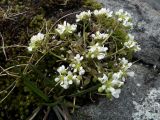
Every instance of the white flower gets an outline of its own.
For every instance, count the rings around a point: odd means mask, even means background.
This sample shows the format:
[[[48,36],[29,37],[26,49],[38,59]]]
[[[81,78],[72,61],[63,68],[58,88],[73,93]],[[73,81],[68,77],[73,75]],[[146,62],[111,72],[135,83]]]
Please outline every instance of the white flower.
[[[95,16],[104,15],[108,17],[112,17],[113,11],[110,11],[108,8],[106,11],[106,8],[102,8],[99,10],[94,10],[94,12],[93,12]]]
[[[81,77],[76,75],[73,76],[73,80],[77,86],[78,84],[79,86],[80,82]]]
[[[113,77],[112,75],[113,80],[118,80],[122,77],[123,73],[121,70],[118,72],[113,74]]]
[[[57,82],[61,79],[57,77],[56,79],[55,77],[55,82]]]
[[[90,10],[86,12],[84,11],[82,12],[78,15],[76,15],[76,22],[78,22],[84,20],[88,20],[89,19],[90,21],[91,14]]]
[[[108,82],[108,78],[106,74],[103,74],[103,77],[99,77],[98,79],[103,85],[107,80]]]
[[[73,58],[78,62],[79,62],[83,60],[83,56],[81,56],[78,54]]]
[[[58,23],[58,28],[56,29],[55,30],[61,35],[65,33],[67,34],[71,34],[72,33],[76,30],[77,26],[78,25],[72,24],[72,25],[68,23],[65,21],[64,21],[63,25],[59,24]]]
[[[118,16],[118,21],[122,22],[123,25],[127,27],[129,26],[132,27],[133,25],[134,24],[130,22],[131,16],[128,12],[124,12],[124,11],[125,10],[121,9],[114,14]]]
[[[137,43],[137,42],[129,40],[129,41],[124,43],[124,46],[128,48],[130,48],[134,47]]]
[[[121,89],[116,89],[112,87],[108,88],[107,87],[107,91],[110,91],[113,97],[118,98],[119,98],[119,94],[121,93]]]
[[[120,81],[122,77],[123,73],[121,70],[119,72],[115,73],[112,75],[112,79],[113,79],[111,83],[112,83],[112,86],[118,85],[119,88],[121,86],[125,84],[124,83],[123,81]]]
[[[101,32],[97,31],[96,34],[92,34],[91,37],[94,39],[103,39],[104,40],[108,38],[109,36],[110,35],[103,33],[99,33]]]
[[[40,33],[38,33],[38,34],[31,37],[28,49],[28,51],[33,51],[33,50],[38,48],[39,47],[41,43],[44,38],[44,34]]]
[[[95,58],[96,56],[98,60],[101,60],[105,58],[106,56],[106,51],[109,49],[107,47],[101,46],[100,47],[99,43],[94,44],[96,45],[90,46],[89,45],[90,49],[87,51],[89,51],[86,57]]]
[[[38,33],[38,34],[31,37],[31,43],[38,41],[40,41],[44,39],[44,34],[40,33]]]
[[[124,58],[120,59],[119,58],[120,62],[121,66],[122,64],[122,69],[125,71],[132,66],[132,63],[129,63],[128,60],[127,60]]]
[[[140,47],[134,39],[134,36],[130,34],[128,34],[128,38],[129,40],[123,44],[125,45],[124,46],[128,48],[133,48],[135,52],[141,50],[141,48]]]
[[[127,20],[128,21],[131,17],[130,13],[126,12],[123,11],[125,10],[121,9],[114,14],[116,15],[119,17],[119,21],[123,20]]]
[[[114,80],[116,79],[112,80],[111,84],[112,82],[112,86],[118,85],[118,87],[122,87],[120,86],[124,85],[124,82],[123,82],[119,80]]]
[[[78,75],[82,75],[85,74],[85,70],[83,68],[81,64],[82,59],[83,61],[83,56],[81,56],[78,54],[76,54],[76,55],[72,61],[72,63],[68,66],[72,67],[74,73],[78,72],[80,74]]]
[[[79,68],[79,75],[83,75],[85,72],[85,71],[82,66]]]
[[[62,74],[66,73],[66,69],[64,65],[62,65],[62,66],[57,69],[57,71],[60,73],[58,74]]]
[[[67,71],[63,65],[60,67],[59,67],[57,71],[59,71],[60,76],[59,74],[59,76],[55,78],[55,82],[59,82],[61,87],[65,88],[63,89],[68,89],[70,85],[72,85],[74,81],[78,86],[80,83],[80,77],[78,77],[78,76],[73,74],[71,71]]]
[[[100,60],[104,59],[105,58],[105,54],[104,53],[100,53],[97,55],[97,59]]]
[[[140,45],[136,45],[135,47],[134,45],[134,51],[136,52],[141,50],[141,49]]]
[[[64,88],[64,89],[68,89],[69,88],[69,84],[67,80],[66,79],[60,83],[60,86]]]
[[[33,49],[31,46],[26,48],[29,50],[27,51],[32,51]]]
[[[127,27],[128,27],[128,26],[132,28],[133,27],[133,23],[130,22],[126,20],[124,22],[123,20],[123,25]]]

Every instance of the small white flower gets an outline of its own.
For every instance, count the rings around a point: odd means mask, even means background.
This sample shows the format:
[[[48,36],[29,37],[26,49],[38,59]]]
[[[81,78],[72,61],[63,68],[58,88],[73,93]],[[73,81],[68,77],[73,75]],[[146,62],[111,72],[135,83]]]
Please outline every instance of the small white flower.
[[[106,89],[106,85],[102,85],[101,87],[104,91]]]
[[[134,24],[130,22],[131,16],[128,12],[124,12],[124,11],[125,10],[121,9],[114,14],[118,16],[118,21],[122,22],[123,25],[127,27],[129,26],[130,27],[134,26],[132,25]]]
[[[72,25],[68,23],[65,21],[64,21],[63,25],[59,24],[58,23],[58,28],[56,29],[55,30],[61,35],[65,33],[67,34],[71,34],[72,33],[76,30],[77,26],[78,25],[72,24]]]
[[[87,57],[89,57],[93,58],[97,57],[98,60],[101,60],[105,58],[106,56],[106,51],[109,49],[107,47],[101,46],[100,47],[99,43],[94,44],[96,45],[90,46],[89,45],[90,49],[87,51],[89,51],[87,55]]]
[[[33,51],[33,50],[38,48],[44,38],[44,34],[40,33],[38,33],[38,34],[31,37],[28,49],[28,51]]]
[[[57,70],[59,73],[60,74],[66,73],[66,69],[64,65],[62,65],[62,66],[57,69]]]
[[[128,38],[129,40],[128,41],[124,43],[124,46],[128,48],[132,48],[136,46],[137,46],[137,42],[134,40],[134,36],[130,34],[128,34]]]
[[[123,81],[120,81],[122,77],[123,73],[121,70],[119,72],[115,73],[112,75],[112,79],[113,79],[111,83],[112,83],[112,86],[118,85],[119,88],[121,86],[125,84],[124,83]]]
[[[69,85],[65,84],[60,84],[62,88],[63,86],[64,89],[68,89],[69,87]]]
[[[78,62],[79,62],[83,60],[83,56],[81,56],[78,54],[73,58]]]
[[[40,33],[38,33],[38,34],[31,37],[31,44],[33,42],[40,41],[44,39],[44,34]]]
[[[100,53],[97,55],[97,59],[100,60],[104,59],[105,57],[105,53]]]
[[[121,89],[116,89],[112,87],[108,88],[107,87],[107,91],[110,91],[113,97],[118,98],[119,98],[119,94],[121,93]]]
[[[103,77],[99,77],[98,79],[103,85],[107,80],[108,82],[108,78],[106,74],[103,74]]]
[[[82,59],[83,61],[83,56],[80,56],[80,54],[76,54],[76,55],[72,61],[72,63],[68,66],[72,67],[74,73],[78,72],[80,74],[78,75],[82,75],[86,72],[85,71],[82,66],[81,63]]]
[[[60,79],[59,78],[55,78],[55,82],[58,82]]]
[[[29,50],[27,51],[32,51],[33,49],[31,46],[27,48]]]
[[[86,12],[84,11],[82,12],[78,15],[76,15],[76,22],[78,22],[84,20],[90,20],[91,14],[90,10]]]
[[[73,77],[73,81],[77,84],[75,85],[79,85],[80,84],[80,80],[78,76],[76,75],[74,75]]]
[[[141,49],[140,45],[136,45],[135,47],[134,45],[134,51],[136,52],[141,50]]]
[[[83,75],[85,72],[86,71],[82,68],[84,67],[80,67],[79,71],[79,75]]]
[[[94,12],[93,12],[95,16],[104,15],[108,17],[112,17],[113,11],[109,11],[111,10],[104,8],[99,9],[101,10],[94,10]]]
[[[110,35],[103,33],[99,33],[101,32],[97,31],[96,34],[92,34],[91,37],[94,39],[103,39],[104,40],[108,38],[109,36]]]
[[[127,27],[128,27],[128,26],[132,28],[133,27],[133,23],[130,22],[126,20],[124,22],[123,20],[123,25]]]
[[[112,79],[114,80],[118,80],[122,77],[123,73],[121,70],[118,72],[113,74]]]
[[[134,47],[137,43],[138,42],[132,41],[127,41],[129,42],[125,42],[124,45],[125,47],[130,48]]]
[[[115,85],[119,85],[117,86],[120,87],[125,84],[123,83],[125,82],[123,82],[119,80],[115,80],[115,79],[111,82],[113,86]]]
[[[122,65],[122,69],[126,71],[126,70],[132,66],[132,63],[129,63],[128,60],[124,59],[126,58],[121,58],[123,59],[120,59],[120,64]]]

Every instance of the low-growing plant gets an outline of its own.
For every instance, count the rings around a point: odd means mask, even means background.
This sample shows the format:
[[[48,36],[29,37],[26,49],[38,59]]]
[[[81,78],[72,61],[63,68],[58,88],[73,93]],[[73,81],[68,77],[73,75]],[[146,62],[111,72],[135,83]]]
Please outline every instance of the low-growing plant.
[[[131,67],[132,63],[128,61],[132,58],[133,53],[140,50],[140,47],[134,39],[134,36],[129,33],[133,26],[131,16],[130,14],[122,10],[122,9],[116,12],[110,11],[109,9],[101,8],[100,10],[77,12],[66,15],[49,27],[48,28],[47,22],[43,25],[41,31],[37,31],[37,34],[33,35],[30,40],[27,49],[30,56],[28,63],[25,63],[13,66],[3,70],[0,74],[3,75],[3,74],[10,75],[16,77],[16,79],[13,84],[8,88],[0,93],[1,94],[5,94],[5,96],[0,102],[3,102],[11,92],[13,92],[17,85],[21,84],[30,95],[35,97],[37,102],[36,104],[37,108],[34,113],[30,118],[33,119],[43,106],[48,106],[47,110],[53,109],[59,119],[69,117],[66,111],[67,111],[65,107],[70,108],[74,111],[77,106],[76,101],[80,101],[82,96],[86,95],[86,97],[90,94],[95,94],[104,95],[110,99],[115,98],[119,98],[119,94],[121,93],[121,89],[125,82],[127,75],[133,76],[135,73],[126,71]],[[70,15],[75,15],[75,23],[69,23],[66,21],[62,21],[62,19]],[[10,92],[4,92],[11,88],[12,88]],[[14,70],[20,71],[14,74]]]

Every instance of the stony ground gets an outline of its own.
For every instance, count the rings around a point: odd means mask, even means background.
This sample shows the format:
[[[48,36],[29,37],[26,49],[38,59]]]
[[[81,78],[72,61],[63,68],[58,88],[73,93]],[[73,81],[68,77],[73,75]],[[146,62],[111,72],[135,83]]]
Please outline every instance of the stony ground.
[[[113,101],[109,101],[104,98],[100,98],[98,104],[91,104],[83,107],[79,109],[73,117],[74,120],[160,120],[160,68],[160,34],[159,36],[160,30],[160,5],[156,1],[142,0],[98,0],[101,2],[108,8],[112,10],[116,10],[122,8],[126,10],[131,13],[134,19],[134,25],[135,23],[134,29],[132,32],[135,36],[142,49],[140,52],[134,55],[134,58],[140,60],[139,62],[134,65],[131,70],[135,72],[135,76],[132,78],[129,77],[126,84],[123,89],[123,90],[119,99],[114,99]]]

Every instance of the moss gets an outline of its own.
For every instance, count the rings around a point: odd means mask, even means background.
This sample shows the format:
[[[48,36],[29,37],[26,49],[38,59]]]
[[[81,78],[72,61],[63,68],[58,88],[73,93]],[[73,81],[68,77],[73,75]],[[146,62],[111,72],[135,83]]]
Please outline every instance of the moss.
[[[28,45],[28,42],[31,36],[32,35],[37,32],[41,30],[43,25],[47,24],[49,26],[62,16],[65,14],[75,11],[77,11],[80,9],[85,9],[82,7],[86,7],[92,9],[96,9],[101,7],[101,4],[91,0],[33,0],[35,1],[30,0],[24,1],[26,0],[2,0],[1,2],[0,0],[1,8],[2,8],[0,12],[0,26],[1,30],[3,30],[1,33],[3,36],[5,42],[5,46],[18,45]],[[21,80],[19,80],[19,82],[14,91],[1,105],[0,103],[0,119],[20,119],[22,120],[27,118],[38,105],[37,104],[37,100],[34,96],[33,94],[26,90],[23,85]],[[27,48],[15,47],[11,47],[5,49],[8,60],[5,59],[4,53],[1,48],[0,51],[0,57],[1,65],[4,69],[5,68],[12,66],[16,64],[23,64],[25,63],[30,59],[26,56],[30,56],[27,52]],[[3,90],[11,84],[12,84],[15,79],[14,77],[1,77],[0,86],[0,91]],[[46,62],[47,60],[44,61],[48,66],[49,69],[52,69],[51,66],[53,67],[53,63],[48,63]],[[17,68],[13,70],[17,72],[22,72],[23,68]],[[4,95],[0,95],[1,98],[5,97],[6,94],[2,94]],[[47,81],[49,82],[43,84],[47,84],[51,81]],[[48,59],[50,58],[45,58]]]
[[[102,4],[97,2],[98,1],[92,0],[84,0],[84,4],[83,2],[84,5],[82,6],[95,10],[93,9],[98,9],[102,8],[103,5]]]

